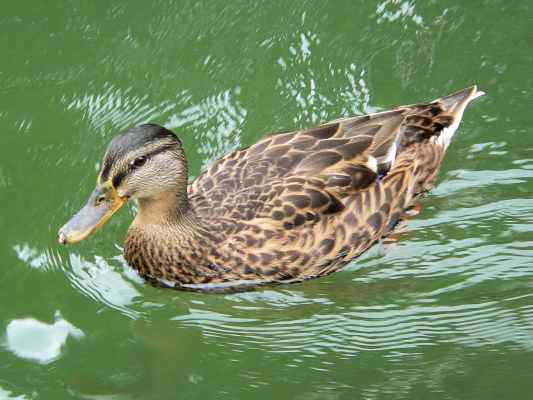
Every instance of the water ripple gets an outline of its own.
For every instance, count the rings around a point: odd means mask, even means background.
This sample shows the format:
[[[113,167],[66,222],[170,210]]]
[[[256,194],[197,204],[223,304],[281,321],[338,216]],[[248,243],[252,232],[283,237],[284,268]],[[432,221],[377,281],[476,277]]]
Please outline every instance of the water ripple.
[[[133,88],[122,89],[111,84],[106,83],[100,91],[93,93],[86,93],[71,100],[63,99],[66,104],[67,110],[79,110],[83,112],[82,118],[88,121],[92,129],[96,131],[104,131],[110,127],[114,129],[119,130],[144,122],[156,120],[159,116],[168,112],[176,108],[176,100],[168,100],[154,103],[148,94],[141,95],[135,94]],[[181,92],[176,95],[178,99],[185,96],[185,92]]]
[[[29,398],[24,395],[18,395],[16,396],[11,394],[13,393],[8,390],[4,389],[0,385],[0,398],[4,400],[25,400]]]
[[[448,177],[453,177],[453,179],[447,179],[431,192],[436,195],[445,195],[449,196],[464,189],[478,188],[482,187],[498,185],[512,185],[527,182],[528,179],[533,178],[533,171],[529,168],[512,168],[504,170],[458,170],[448,173]]]
[[[73,286],[86,296],[96,301],[118,310],[125,315],[131,318],[139,318],[141,313],[130,307],[140,295],[138,291],[132,283],[125,279],[125,276],[115,271],[111,267],[102,257],[96,256],[94,262],[83,259],[78,255],[74,253],[70,253],[69,261],[70,265],[67,275]]]
[[[287,50],[285,55],[278,57],[277,64],[282,69],[282,74],[276,84],[276,88],[282,97],[286,98],[291,104],[297,108],[292,122],[295,126],[321,123],[331,119],[330,108],[336,104],[342,104],[342,110],[336,110],[333,118],[376,111],[379,110],[370,106],[370,93],[366,81],[367,71],[365,67],[352,63],[345,65],[338,65],[332,60],[327,60],[323,57],[313,55],[316,48],[320,49],[326,46],[315,33],[308,31],[300,31],[292,34],[293,39]],[[327,80],[336,80],[335,89],[328,90]],[[337,77],[342,77],[345,82],[340,84]],[[326,65],[327,71],[323,71]]]
[[[195,137],[198,141],[197,152],[202,156],[202,169],[206,168],[215,160],[241,146],[241,128],[247,114],[246,110],[239,100],[240,86],[232,90],[227,90],[208,96],[189,106],[182,111],[173,115],[165,122],[166,126],[172,129],[186,127],[192,130]],[[192,99],[187,102],[191,103]]]
[[[412,305],[403,309],[397,305],[352,307],[349,311],[341,311],[334,307],[326,307],[326,311],[303,318],[288,319],[281,321],[272,321],[251,311],[247,313],[240,312],[234,315],[191,307],[187,314],[172,318],[181,324],[199,328],[206,338],[211,338],[237,350],[241,348],[263,348],[275,353],[292,353],[296,355],[314,356],[330,351],[346,356],[352,356],[362,351],[401,351],[417,349],[426,346],[435,346],[441,343],[458,343],[475,347],[489,344],[508,343],[530,350],[533,340],[527,331],[533,327],[532,305],[522,303],[530,302],[533,295],[508,299],[501,304],[494,301],[456,305]]]

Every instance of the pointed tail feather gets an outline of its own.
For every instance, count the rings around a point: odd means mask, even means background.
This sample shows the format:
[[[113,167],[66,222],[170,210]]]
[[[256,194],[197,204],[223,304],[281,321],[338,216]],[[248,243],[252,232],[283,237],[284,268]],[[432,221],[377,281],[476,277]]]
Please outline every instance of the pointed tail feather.
[[[474,85],[457,92],[441,98],[434,100],[433,103],[438,103],[442,104],[445,109],[448,110],[458,105],[465,104],[465,106],[471,101],[486,94],[484,91],[478,90],[476,85]]]
[[[474,85],[470,87],[453,94],[444,97],[436,100],[432,103],[440,104],[443,108],[445,112],[453,117],[453,122],[447,127],[442,130],[436,141],[437,144],[441,144],[445,148],[449,147],[450,142],[460,123],[465,109],[470,102],[479,97],[483,96],[485,92],[478,90],[476,86]]]

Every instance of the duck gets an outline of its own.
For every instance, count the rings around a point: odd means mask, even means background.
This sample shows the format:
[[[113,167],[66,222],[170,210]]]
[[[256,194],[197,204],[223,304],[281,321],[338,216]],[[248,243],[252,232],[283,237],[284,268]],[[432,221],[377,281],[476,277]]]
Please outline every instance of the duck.
[[[401,106],[380,112],[343,118],[311,128],[270,134],[251,146],[227,154],[189,183],[187,161],[182,141],[171,130],[154,123],[143,124],[122,132],[111,140],[105,152],[95,187],[84,206],[59,230],[58,239],[61,244],[78,243],[93,234],[130,200],[138,202],[137,212],[128,230],[123,249],[126,262],[149,282],[161,286],[189,290],[215,290],[234,287],[255,287],[259,285],[298,282],[327,275],[346,265],[392,232],[420,196],[434,186],[442,161],[468,104],[485,93],[474,85],[453,94],[425,103]]]

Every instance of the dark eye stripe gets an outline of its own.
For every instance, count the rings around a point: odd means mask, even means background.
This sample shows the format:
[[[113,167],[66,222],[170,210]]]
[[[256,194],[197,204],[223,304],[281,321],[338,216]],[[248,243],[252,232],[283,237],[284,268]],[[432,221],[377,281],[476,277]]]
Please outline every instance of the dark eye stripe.
[[[104,165],[101,172],[100,179],[101,182],[105,182],[108,179],[112,164],[112,162],[108,162],[107,160],[104,160]]]
[[[148,159],[160,153],[164,152],[168,150],[174,149],[176,146],[175,142],[174,144],[169,144],[162,146],[157,149],[153,150],[152,152],[148,153],[144,156],[147,160]]]
[[[132,171],[128,169],[128,170],[120,172],[113,177],[112,182],[114,188],[117,188],[125,177]]]
[[[113,187],[117,188],[126,176],[133,172],[135,168],[132,166],[126,170],[120,171],[113,177],[112,181]],[[175,144],[169,144],[160,147],[143,156],[147,160],[156,155],[171,149],[175,148]]]

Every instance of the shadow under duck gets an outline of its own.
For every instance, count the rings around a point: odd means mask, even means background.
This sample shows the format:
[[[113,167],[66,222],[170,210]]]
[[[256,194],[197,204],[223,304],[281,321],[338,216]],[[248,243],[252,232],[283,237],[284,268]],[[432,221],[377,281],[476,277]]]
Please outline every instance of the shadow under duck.
[[[484,94],[474,86],[430,103],[405,106],[373,114],[342,119],[310,129],[270,135],[248,148],[236,151],[220,159],[188,185],[187,161],[181,142],[170,130],[155,124],[146,124],[127,130],[113,139],[107,148],[95,188],[87,203],[59,232],[59,243],[74,243],[85,239],[100,227],[131,198],[138,201],[138,212],[128,231],[124,251],[127,262],[149,281],[184,289],[207,289],[298,281],[326,275],[338,269],[362,253],[382,237],[390,233],[418,196],[433,186],[445,152],[469,102]]]

